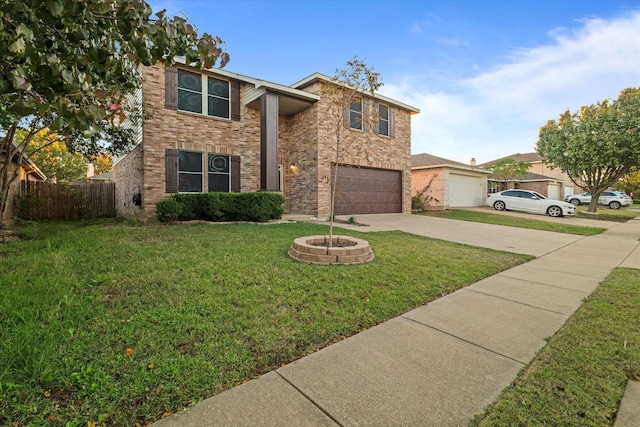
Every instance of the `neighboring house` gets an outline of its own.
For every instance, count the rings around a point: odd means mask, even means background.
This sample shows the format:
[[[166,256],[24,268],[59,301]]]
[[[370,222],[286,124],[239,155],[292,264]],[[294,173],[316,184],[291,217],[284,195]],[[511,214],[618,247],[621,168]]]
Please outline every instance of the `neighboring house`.
[[[83,182],[90,183],[95,182],[102,183],[106,183],[113,182],[114,180],[112,171],[108,172],[106,172],[96,175],[94,175],[84,178]]]
[[[485,168],[503,159],[511,159],[518,162],[524,162],[529,163],[529,168],[526,176],[518,179],[509,180],[505,183],[499,183],[495,180],[489,179],[489,192],[499,191],[500,184],[506,184],[506,188],[518,188],[536,191],[550,199],[563,200],[565,196],[577,193],[582,192],[581,187],[575,185],[567,175],[559,169],[552,168],[535,152],[520,154],[522,153],[518,153],[488,162],[480,165]]]
[[[7,209],[3,217],[5,221],[7,221],[16,214],[15,197],[20,194],[20,186],[22,181],[44,181],[47,179],[43,172],[25,155],[23,158],[22,163],[18,166],[15,161],[10,165],[9,174],[10,175],[16,172],[16,168],[19,167],[18,176],[13,182],[10,187]],[[0,162],[4,163],[6,160],[6,156],[3,151],[0,155]]]
[[[476,166],[473,158],[469,165],[425,153],[412,155],[411,173],[412,179],[412,197],[419,192],[423,192],[423,196],[429,209],[446,209],[460,207],[484,206],[487,192],[487,177],[490,172]]]
[[[114,167],[117,206],[120,215],[139,218],[144,221],[155,220],[155,204],[174,193],[269,191],[283,192],[286,199],[285,212],[328,217],[330,204],[331,147],[335,146],[335,134],[328,111],[329,100],[321,97],[321,85],[330,84],[330,77],[316,73],[290,86],[276,84],[218,69],[200,70],[183,65],[172,67],[155,66],[143,68],[143,86],[138,98],[152,112],[138,135],[138,145],[125,157],[116,161]],[[416,108],[379,95],[373,97],[363,94],[345,115],[344,129],[363,148],[344,157],[340,165],[336,214],[395,212],[411,212],[411,115],[420,112]],[[363,126],[360,121],[350,119],[364,115],[379,116],[375,126]]]

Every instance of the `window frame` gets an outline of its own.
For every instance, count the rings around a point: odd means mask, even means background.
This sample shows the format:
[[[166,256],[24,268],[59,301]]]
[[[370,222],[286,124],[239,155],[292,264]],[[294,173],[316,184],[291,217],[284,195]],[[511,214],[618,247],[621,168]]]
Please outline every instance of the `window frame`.
[[[232,110],[231,81],[220,78],[217,76],[211,76],[206,74],[198,73],[180,68],[178,68],[177,75],[177,110],[183,112],[207,116],[225,120],[231,120]],[[181,91],[186,91],[192,93],[196,93],[200,95],[201,106],[199,112],[187,110],[180,108]],[[180,86],[180,73],[187,73],[197,75],[200,77],[200,92]],[[225,116],[216,115],[211,113],[209,110],[209,99],[211,98],[220,99],[228,102],[228,106]],[[227,98],[213,93],[209,93],[209,78],[227,84]]]
[[[231,187],[232,187],[231,178],[231,162],[232,160],[230,155],[225,154],[211,153],[207,153],[207,192],[232,192]],[[215,175],[220,176],[227,175],[227,191],[212,191],[210,184],[210,175]],[[225,157],[227,160],[227,172],[217,172],[211,170],[211,159],[217,157]]]
[[[353,130],[358,130],[363,131],[364,127],[363,124],[363,120],[364,116],[363,115],[364,111],[363,102],[363,97],[359,96],[354,98],[349,105],[349,128]],[[359,127],[354,127],[353,115],[359,116]],[[358,103],[360,107],[359,111],[353,109],[354,104]]]
[[[390,106],[389,106],[385,104],[378,104],[377,119],[378,122],[377,127],[377,134],[381,136],[384,136],[389,137],[390,135]],[[380,111],[381,107],[386,109],[386,119],[382,119],[381,116]],[[382,122],[386,123],[386,133],[382,133],[380,123],[383,123]]]
[[[204,180],[203,159],[202,152],[193,151],[185,150],[178,150],[178,154],[177,175],[178,181],[177,192],[187,194],[195,194],[202,193],[204,189]],[[180,153],[198,154],[200,157],[200,172],[194,171],[181,170],[180,165]],[[200,175],[200,191],[185,191],[181,189],[181,181],[180,179],[181,175]]]

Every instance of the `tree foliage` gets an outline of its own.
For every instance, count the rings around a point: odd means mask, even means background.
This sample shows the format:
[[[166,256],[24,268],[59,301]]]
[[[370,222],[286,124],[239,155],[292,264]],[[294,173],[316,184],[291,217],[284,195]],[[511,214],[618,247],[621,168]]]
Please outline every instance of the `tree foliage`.
[[[107,153],[91,157],[91,162],[94,167],[94,172],[96,176],[103,173],[112,171],[113,169],[112,155],[108,153]]]
[[[627,88],[622,91],[615,101],[606,100],[582,107],[578,112],[565,111],[557,121],[551,120],[540,129],[536,150],[545,161],[565,172],[576,185],[586,186],[593,197],[588,212],[596,212],[599,195],[640,163],[640,88]]]
[[[63,137],[70,151],[78,151],[88,156],[107,151],[115,154],[127,152],[132,142],[132,127],[123,124],[140,118],[133,113],[138,110],[127,101],[132,93],[141,86],[139,67],[162,61],[168,65],[173,64],[175,55],[185,57],[187,63],[200,67],[224,66],[229,60],[221,39],[205,33],[200,38],[196,29],[182,17],[168,17],[164,10],[153,15],[150,6],[143,0],[0,0],[0,129],[4,134],[0,146],[0,158],[4,163],[0,165],[0,225],[4,213],[10,184],[18,175],[12,171],[11,162],[21,164],[28,143],[41,129],[48,129]],[[15,138],[18,128],[26,131],[23,139]]]
[[[635,169],[622,177],[615,183],[611,186],[617,190],[622,191],[637,198],[638,194],[640,191],[640,171]]]
[[[87,168],[87,164],[83,156],[79,152],[72,153],[68,151],[65,143],[55,134],[42,130],[32,138],[27,148],[27,153],[29,157],[47,177],[47,180],[63,184],[82,179],[86,176]]]
[[[486,167],[491,173],[490,178],[502,183],[505,185],[507,181],[520,179],[525,177],[530,165],[529,163],[515,160],[510,158],[504,158]]]
[[[352,60],[346,61],[347,68],[337,69],[330,83],[322,85],[322,96],[329,100],[328,108],[330,120],[329,124],[335,138],[329,151],[330,161],[333,168],[330,184],[330,242],[332,241],[338,173],[338,166],[344,157],[354,146],[354,140],[349,129],[345,128],[345,114],[356,99],[366,94],[374,96],[376,91],[384,85],[379,79],[379,73],[375,72],[373,67],[368,66],[364,60],[360,60],[356,54]],[[362,121],[376,121],[376,116],[367,111],[362,111]]]

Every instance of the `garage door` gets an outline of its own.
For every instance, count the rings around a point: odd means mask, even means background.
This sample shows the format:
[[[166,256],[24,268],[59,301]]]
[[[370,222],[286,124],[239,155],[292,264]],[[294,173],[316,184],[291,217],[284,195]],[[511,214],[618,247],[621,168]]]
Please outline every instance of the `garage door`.
[[[402,176],[401,171],[339,166],[336,196],[335,215],[388,213],[402,213]]]
[[[483,203],[482,178],[462,175],[450,174],[449,177],[449,207],[461,207],[482,206]]]

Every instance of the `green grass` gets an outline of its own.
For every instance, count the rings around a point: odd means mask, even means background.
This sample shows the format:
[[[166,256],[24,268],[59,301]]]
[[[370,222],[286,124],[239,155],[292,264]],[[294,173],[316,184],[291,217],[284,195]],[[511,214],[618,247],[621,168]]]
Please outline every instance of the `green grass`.
[[[0,425],[86,425],[93,423],[118,426],[144,424],[250,379],[464,286],[530,259],[531,257],[471,247],[395,232],[362,234],[351,230],[348,234],[368,240],[377,257],[371,264],[325,267],[296,263],[286,253],[295,237],[327,233],[327,226],[317,224],[132,226],[96,222],[80,226],[69,223],[41,223],[20,230],[27,240],[0,246]]]
[[[577,217],[580,218],[601,220],[619,222],[625,222],[638,216],[640,216],[640,211],[635,206],[627,207],[615,210],[602,206],[598,206],[596,213],[586,213],[588,206],[579,206],[577,210]]]
[[[612,426],[628,379],[640,379],[640,287],[640,270],[626,269],[616,269],[600,286],[558,333],[554,336],[531,364],[520,373],[514,383],[504,391],[495,403],[488,407],[483,415],[476,417],[471,426]]]
[[[603,233],[607,228],[595,227],[589,227],[573,225],[560,222],[554,222],[504,215],[495,214],[491,211],[484,212],[453,209],[455,210],[435,211],[430,211],[422,213],[421,215],[450,219],[484,223],[530,229],[588,236]]]

